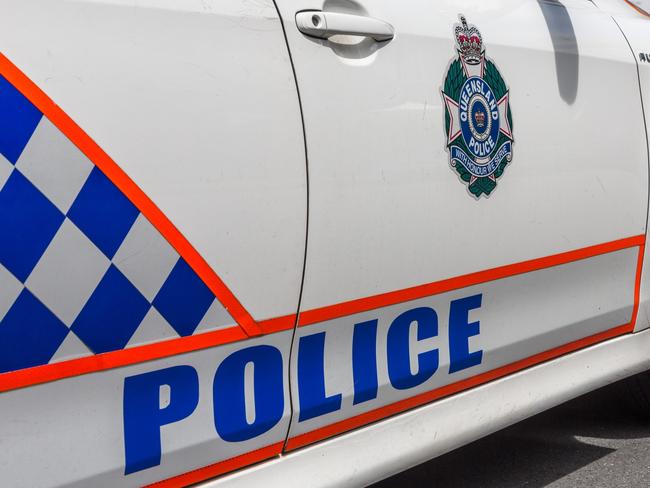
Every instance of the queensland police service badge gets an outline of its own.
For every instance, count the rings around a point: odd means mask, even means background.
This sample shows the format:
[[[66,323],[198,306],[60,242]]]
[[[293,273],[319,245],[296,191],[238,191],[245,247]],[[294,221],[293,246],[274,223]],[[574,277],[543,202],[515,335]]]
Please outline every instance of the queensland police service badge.
[[[467,23],[465,17],[461,15],[459,24],[454,25],[454,33],[456,41],[457,57],[453,59],[447,71],[442,91],[445,107],[445,116],[446,146],[449,153],[451,167],[466,185],[471,195],[478,199],[483,195],[489,196],[496,186],[506,167],[512,160],[513,141],[512,128],[512,118],[509,102],[509,90],[494,62],[485,56],[485,50],[480,32],[475,26]]]

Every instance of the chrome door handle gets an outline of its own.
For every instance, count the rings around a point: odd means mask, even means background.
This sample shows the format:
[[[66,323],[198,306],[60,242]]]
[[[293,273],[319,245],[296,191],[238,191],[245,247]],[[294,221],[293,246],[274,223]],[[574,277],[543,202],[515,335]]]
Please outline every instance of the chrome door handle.
[[[296,14],[296,24],[299,31],[307,35],[324,39],[327,39],[335,35],[352,35],[370,37],[377,41],[385,41],[394,38],[394,28],[388,23],[378,19],[370,17],[358,15],[331,12],[313,11],[303,11]]]

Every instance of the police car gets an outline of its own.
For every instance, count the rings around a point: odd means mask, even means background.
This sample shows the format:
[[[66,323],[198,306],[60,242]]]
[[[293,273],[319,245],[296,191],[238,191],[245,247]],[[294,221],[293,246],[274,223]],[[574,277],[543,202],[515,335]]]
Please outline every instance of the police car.
[[[0,485],[13,487],[138,486],[359,486],[376,481],[598,387],[650,369],[650,283],[647,253],[650,78],[650,20],[643,0],[450,0],[399,2],[384,0],[125,0],[99,1],[3,0],[0,9]],[[650,380],[635,378],[640,389],[650,389]]]

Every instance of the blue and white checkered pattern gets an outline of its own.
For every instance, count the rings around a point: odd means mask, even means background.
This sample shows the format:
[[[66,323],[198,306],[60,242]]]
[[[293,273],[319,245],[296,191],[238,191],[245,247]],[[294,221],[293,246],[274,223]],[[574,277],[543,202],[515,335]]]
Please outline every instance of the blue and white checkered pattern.
[[[236,322],[197,275],[135,206],[85,155],[12,85],[0,76],[0,373],[131,347],[223,328]]]

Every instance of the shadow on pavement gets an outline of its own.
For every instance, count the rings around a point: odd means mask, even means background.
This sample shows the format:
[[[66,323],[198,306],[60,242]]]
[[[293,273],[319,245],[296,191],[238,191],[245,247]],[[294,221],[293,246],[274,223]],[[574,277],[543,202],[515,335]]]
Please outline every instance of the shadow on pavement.
[[[588,486],[592,488],[616,486],[650,486],[650,422],[634,414],[626,399],[627,395],[623,384],[615,384],[562,405],[428,462],[375,484],[371,488],[413,487],[442,488],[466,487],[507,488],[521,487],[538,488],[552,485],[558,487]]]

